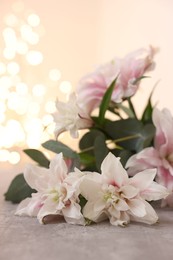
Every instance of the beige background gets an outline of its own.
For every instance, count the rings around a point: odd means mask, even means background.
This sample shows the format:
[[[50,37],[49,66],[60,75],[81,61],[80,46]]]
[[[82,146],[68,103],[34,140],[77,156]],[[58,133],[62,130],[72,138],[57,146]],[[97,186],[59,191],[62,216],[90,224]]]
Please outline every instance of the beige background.
[[[141,47],[146,47],[150,44],[160,48],[160,52],[156,55],[156,61],[157,65],[155,71],[151,74],[151,79],[147,79],[143,84],[135,98],[135,102],[139,115],[146,102],[147,97],[151,91],[155,83],[160,80],[154,94],[153,101],[158,103],[158,108],[168,107],[173,113],[172,90],[173,80],[172,76],[173,60],[173,39],[172,35],[173,17],[173,0],[36,0],[24,0],[25,10],[33,10],[40,16],[41,22],[45,29],[45,34],[41,39],[39,46],[40,51],[44,53],[44,62],[41,66],[38,76],[42,76],[51,68],[57,67],[62,73],[62,79],[71,81],[74,90],[79,79],[100,64],[107,61],[115,56],[123,56],[127,53]],[[6,185],[0,184],[4,188],[15,173],[23,169],[23,161],[20,165],[12,166],[0,162],[0,171]],[[3,17],[11,11],[11,5],[17,1],[9,0],[0,0],[0,31],[3,27]],[[1,35],[0,37],[0,47],[3,44]],[[53,93],[56,96],[60,95],[57,88],[57,93]],[[7,176],[5,172],[10,172]]]
[[[123,56],[127,53],[141,47],[152,45],[160,48],[160,52],[156,58],[157,66],[155,71],[151,74],[152,79],[145,83],[145,90],[141,89],[137,104],[141,104],[141,97],[147,96],[154,84],[160,79],[160,83],[155,92],[154,99],[159,101],[159,108],[167,107],[173,111],[172,96],[171,94],[173,58],[173,39],[172,35],[173,13],[173,0],[71,0],[24,0],[25,9],[34,10],[41,17],[41,22],[45,28],[46,32],[40,43],[39,48],[43,52],[45,57],[44,68],[45,71],[52,67],[58,67],[62,72],[63,78],[72,82],[74,89],[79,79],[98,65],[110,59],[115,56]],[[15,0],[0,0],[0,12],[1,22],[3,16],[9,12],[11,4]]]

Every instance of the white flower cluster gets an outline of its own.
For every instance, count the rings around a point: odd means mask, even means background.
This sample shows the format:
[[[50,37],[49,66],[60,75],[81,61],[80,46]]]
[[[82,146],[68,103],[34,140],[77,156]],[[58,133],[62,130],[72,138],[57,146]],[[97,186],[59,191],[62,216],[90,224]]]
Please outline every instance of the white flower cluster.
[[[32,194],[32,197],[22,201],[17,208],[16,215],[23,216],[37,216],[40,223],[44,223],[45,216],[63,216],[67,223],[85,225],[88,221],[99,222],[109,218],[111,224],[117,226],[123,226],[129,223],[130,220],[149,224],[153,224],[158,221],[158,217],[152,206],[146,201],[159,200],[168,196],[168,191],[164,186],[160,185],[153,181],[156,174],[156,170],[152,169],[137,173],[134,177],[129,178],[127,173],[121,164],[119,158],[117,158],[110,152],[103,161],[101,167],[101,174],[94,172],[82,172],[76,168],[73,172],[68,173],[68,168],[63,158],[62,152],[51,161],[49,169],[31,165],[27,166],[24,172],[25,179],[30,186],[38,192]],[[86,204],[82,208],[80,204],[80,198],[82,195],[86,200]]]

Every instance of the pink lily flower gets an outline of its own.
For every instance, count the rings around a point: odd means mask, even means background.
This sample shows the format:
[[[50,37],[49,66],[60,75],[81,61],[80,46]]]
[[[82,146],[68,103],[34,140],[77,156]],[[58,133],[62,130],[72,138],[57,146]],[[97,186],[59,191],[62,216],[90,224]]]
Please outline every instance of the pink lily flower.
[[[113,154],[109,153],[103,161],[101,167],[101,174],[94,172],[85,175],[79,185],[81,193],[87,200],[87,202],[83,210],[83,216],[95,222],[99,222],[109,218],[111,224],[123,226],[127,224],[132,220],[149,224],[155,224],[158,220],[158,216],[150,204],[146,200],[150,201],[164,198],[169,194],[166,188],[152,181],[156,174],[156,170],[150,169],[137,173],[133,178],[129,178],[127,173],[119,161],[120,158],[116,158]]]
[[[117,81],[115,85],[115,89],[112,96],[112,101],[119,103],[124,99],[133,96],[136,92],[139,86],[140,80],[137,80],[142,77],[146,71],[153,69],[153,59],[155,51],[151,46],[149,49],[140,49],[136,51],[129,54],[122,59],[116,58],[104,65],[98,68],[97,70],[81,79],[78,86],[77,91],[78,97],[78,101],[86,112],[91,113],[94,108],[98,107],[100,103],[105,92],[116,77]]]
[[[155,108],[153,112],[153,122],[156,128],[156,132],[154,140],[154,147],[146,148],[139,153],[132,156],[127,162],[126,166],[130,175],[133,175],[140,170],[155,168],[157,169],[157,173],[156,178],[157,182],[163,185],[168,188],[171,192],[173,192],[173,118],[171,114],[168,109],[164,109],[161,111]],[[167,197],[167,199],[163,201],[162,205],[166,205],[173,206],[173,193],[172,193]]]

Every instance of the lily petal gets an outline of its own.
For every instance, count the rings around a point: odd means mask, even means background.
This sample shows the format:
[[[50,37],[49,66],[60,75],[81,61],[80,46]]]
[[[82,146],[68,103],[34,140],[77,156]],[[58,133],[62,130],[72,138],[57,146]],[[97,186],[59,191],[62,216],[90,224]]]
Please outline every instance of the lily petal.
[[[152,184],[154,177],[155,179],[156,173],[156,169],[147,169],[143,171],[136,174],[136,175],[129,179],[129,184],[132,185],[137,188],[141,191],[145,190],[148,187]]]
[[[146,200],[149,201],[155,200],[159,200],[163,198],[165,199],[170,193],[167,188],[155,182],[153,182],[147,189],[142,191],[140,194],[141,197]]]
[[[128,179],[128,176],[126,171],[123,167],[120,161],[120,158],[116,158],[112,153],[109,153],[103,161],[101,167],[102,174],[104,182],[106,181],[109,184],[111,184],[118,187],[121,187],[124,182],[125,184]]]
[[[79,204],[74,202],[70,202],[72,203],[68,206],[62,209],[62,212],[65,219],[67,223],[73,224],[77,224],[84,225],[85,222],[84,219],[83,215],[81,213],[81,208]]]
[[[137,199],[133,199],[129,201],[128,200],[128,205],[130,210],[134,216],[140,217],[144,217],[146,214],[145,203],[144,205],[143,200]]]
[[[42,205],[42,200],[40,196],[37,194],[35,194],[31,197],[33,198],[27,198],[25,199],[19,204],[15,213],[15,215],[22,216],[29,216],[33,217],[37,216],[37,215],[41,208],[43,204]]]
[[[56,182],[58,183],[63,182],[63,180],[67,177],[67,173],[68,169],[66,164],[64,160],[63,159],[63,155],[64,154],[60,153],[58,154],[51,160],[50,165],[50,169],[52,176],[53,177],[54,175],[54,178],[52,178],[52,180],[55,184]]]
[[[131,216],[131,220],[138,222],[149,224],[154,224],[158,221],[158,217],[155,211],[149,203],[145,201],[142,202],[145,204],[146,215],[142,217],[137,217],[139,216],[133,215]]]
[[[95,202],[91,201],[92,202],[88,201],[84,207],[83,209],[83,213],[84,217],[91,220],[95,222],[100,222],[108,218],[104,211],[99,211],[93,210],[96,208],[94,207],[98,208],[97,207],[95,204]]]
[[[91,173],[87,175],[82,179],[82,180],[79,187],[80,191],[82,195],[83,196],[88,200],[97,200],[99,196],[99,194],[101,190],[101,175],[97,173]]]
[[[119,218],[118,219],[112,216],[110,218],[110,223],[115,226],[120,226],[124,227],[125,226],[130,222],[130,218],[128,214],[125,212],[121,212],[121,214]]]
[[[45,168],[29,164],[25,167],[24,172],[24,177],[29,186],[34,189],[41,192],[48,188],[48,182],[50,177],[49,176],[49,170]]]
[[[128,199],[135,197],[139,192],[139,189],[131,185],[126,185],[124,186],[123,186],[120,188],[121,196]]]
[[[60,210],[57,210],[58,206],[58,205],[55,201],[54,202],[52,198],[47,198],[44,203],[44,204],[38,213],[37,217],[40,223],[43,224],[43,218],[48,215],[63,215],[59,213],[61,213]]]

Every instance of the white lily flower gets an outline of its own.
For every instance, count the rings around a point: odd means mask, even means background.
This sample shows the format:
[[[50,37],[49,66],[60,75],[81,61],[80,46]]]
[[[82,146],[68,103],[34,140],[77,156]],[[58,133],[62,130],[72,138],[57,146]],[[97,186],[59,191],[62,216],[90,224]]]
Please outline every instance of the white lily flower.
[[[166,188],[152,181],[156,174],[156,170],[146,170],[137,174],[133,177],[129,178],[127,173],[120,162],[120,158],[116,158],[113,154],[109,153],[102,163],[101,168],[101,174],[94,172],[86,175],[81,181],[80,186],[81,193],[88,201],[83,210],[83,216],[95,222],[99,222],[109,217],[111,224],[123,226],[127,224],[132,220],[149,224],[153,224],[157,222],[158,218],[157,214],[148,202],[145,201],[157,200],[164,198],[169,194]]]
[[[69,99],[67,103],[61,102],[58,100],[56,102],[56,106],[57,110],[58,111],[53,114],[55,123],[56,123],[55,130],[55,135],[57,136],[61,133],[68,130],[73,138],[78,138],[78,130],[81,129],[85,129],[91,127],[93,123],[91,119],[87,113],[78,105],[76,95],[72,93],[69,98]]]
[[[30,165],[25,169],[24,174],[25,179],[31,188],[35,189],[38,192],[32,194],[32,198],[28,198],[21,202],[17,208],[16,215],[21,215],[36,216],[42,224],[45,216],[52,215],[61,215],[65,217],[66,222],[73,224],[84,224],[84,221],[80,206],[78,203],[79,199],[78,200],[79,192],[77,179],[81,177],[78,175],[75,180],[75,175],[73,178],[73,182],[71,181],[72,177],[66,173],[68,172],[67,165],[63,159],[62,152],[56,156],[50,163],[50,167],[47,169],[41,167]]]

